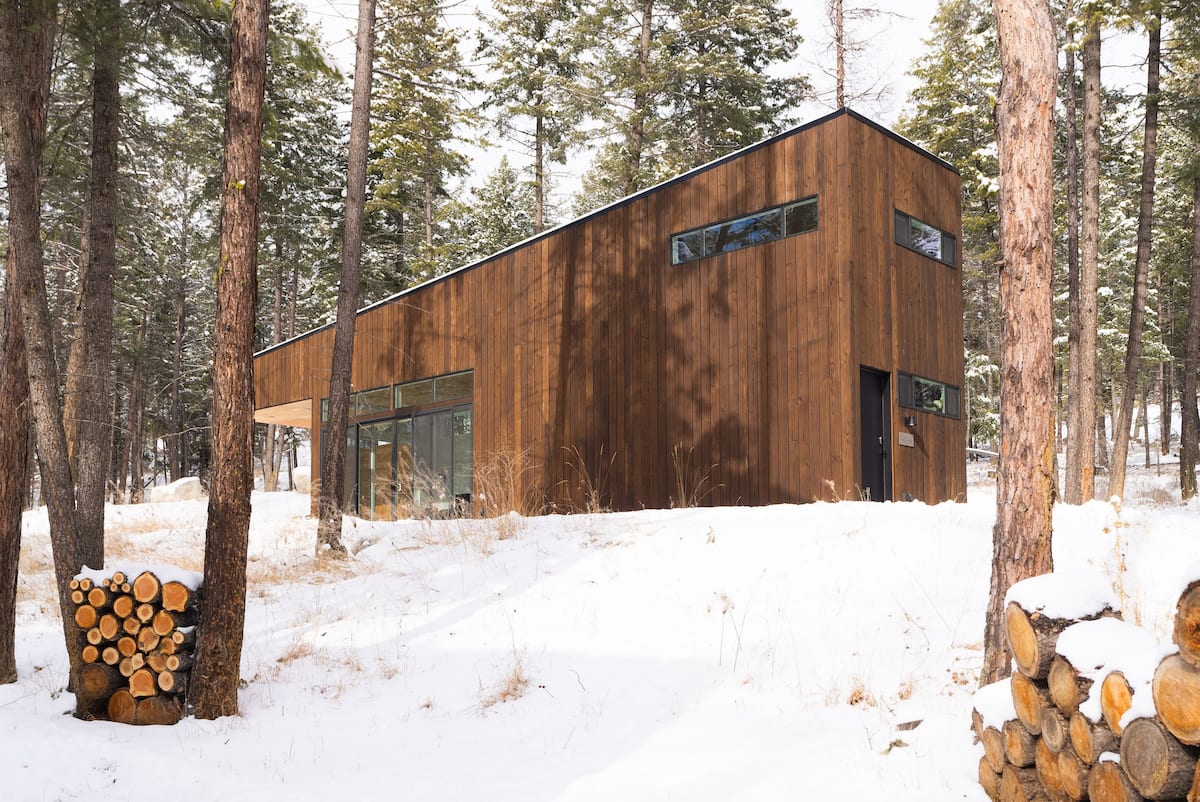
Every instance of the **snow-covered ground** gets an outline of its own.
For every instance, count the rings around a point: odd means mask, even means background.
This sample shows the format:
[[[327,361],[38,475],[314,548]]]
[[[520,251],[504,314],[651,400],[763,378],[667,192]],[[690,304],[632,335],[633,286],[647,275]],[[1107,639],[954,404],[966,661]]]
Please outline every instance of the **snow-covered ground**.
[[[994,497],[984,463],[971,463],[971,500],[961,505],[848,503],[387,524],[346,523],[355,558],[343,567],[315,563],[315,528],[305,495],[255,494],[240,717],[147,728],[75,720],[52,586],[45,514],[28,514],[19,590],[18,683],[0,687],[0,800],[350,800],[773,800],[794,799],[985,800],[975,781],[978,756],[969,728],[987,593]],[[1180,581],[1195,559],[1200,505],[1179,506],[1174,470],[1134,472],[1124,506],[1099,501],[1056,511],[1055,556],[1058,568],[1094,568],[1110,579],[1130,619],[1167,638]],[[109,558],[201,568],[205,502],[185,501],[110,508]]]

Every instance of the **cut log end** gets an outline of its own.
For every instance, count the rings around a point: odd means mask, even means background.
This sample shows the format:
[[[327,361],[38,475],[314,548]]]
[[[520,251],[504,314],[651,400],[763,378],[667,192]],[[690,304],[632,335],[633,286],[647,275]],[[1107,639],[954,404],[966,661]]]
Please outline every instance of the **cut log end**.
[[[107,705],[108,718],[115,722],[133,724],[137,706],[137,701],[127,689],[122,688],[114,692],[109,698]]]
[[[1070,718],[1069,727],[1070,742],[1076,754],[1085,764],[1090,766],[1097,761],[1100,755],[1106,752],[1115,752],[1119,747],[1118,739],[1104,723],[1093,722],[1077,710]]]
[[[1002,732],[1004,737],[1005,755],[1008,763],[1014,766],[1024,768],[1034,764],[1035,752],[1035,739],[1020,721],[1009,721],[1004,724]]]
[[[1158,800],[1180,798],[1186,794],[1193,784],[1196,762],[1195,753],[1172,736],[1157,719],[1139,718],[1130,723],[1122,735],[1120,750],[1121,765],[1136,790],[1147,799]]]
[[[132,593],[135,600],[141,603],[156,603],[160,600],[161,584],[156,575],[148,570],[136,576],[132,584]]]
[[[1061,798],[1064,794],[1058,766],[1058,752],[1052,749],[1043,737],[1037,743],[1035,750],[1035,766],[1039,780],[1048,794],[1053,798]]]
[[[86,630],[96,626],[98,619],[98,614],[95,608],[87,604],[85,604],[78,607],[75,612],[74,619],[77,626],[81,629]]]
[[[1059,778],[1063,793],[1072,800],[1082,800],[1087,798],[1087,792],[1088,768],[1075,753],[1073,749],[1068,748],[1058,753],[1058,762]]]
[[[1162,723],[1172,735],[1184,744],[1200,745],[1200,670],[1184,659],[1180,654],[1167,656],[1159,665],[1154,676],[1152,690],[1155,708]]]
[[[1190,583],[1181,595],[1178,601],[1172,639],[1179,648],[1181,656],[1192,665],[1200,667],[1200,579]]]
[[[1000,795],[1001,774],[992,770],[992,769],[985,756],[979,759],[978,772],[979,782],[985,793],[992,802],[999,802]]]
[[[1056,654],[1048,670],[1047,682],[1051,700],[1066,716],[1076,711],[1079,705],[1087,696],[1093,681],[1080,675],[1066,658]]]
[[[105,589],[101,587],[94,587],[87,592],[87,603],[97,609],[103,609],[108,607],[111,601],[109,592]]]
[[[1011,677],[1010,682],[1015,711],[1018,719],[1032,735],[1040,734],[1041,720],[1041,711],[1050,705],[1049,693],[1044,683],[1033,679],[1021,673],[1017,673]]]
[[[1057,753],[1065,747],[1068,741],[1068,723],[1066,719],[1058,709],[1051,705],[1042,710],[1041,721],[1041,737],[1051,751]]]
[[[1035,770],[1031,768],[1020,768],[1012,766],[1006,766],[1002,772],[1000,788],[1000,799],[1006,802],[1040,802],[1046,798]]]
[[[1090,802],[1143,802],[1143,798],[1132,785],[1118,763],[1112,762],[1102,762],[1094,765],[1089,772],[1088,783],[1088,795]]]
[[[122,595],[114,599],[112,606],[113,612],[116,616],[123,619],[128,617],[132,614],[135,604],[133,597],[126,595]]]
[[[161,595],[163,609],[172,612],[183,612],[193,605],[193,593],[191,589],[179,582],[168,582],[162,585]]]
[[[1120,723],[1122,718],[1132,705],[1133,690],[1121,672],[1111,672],[1104,679],[1101,686],[1101,708],[1104,719],[1110,730],[1118,737],[1122,735],[1123,729]]]
[[[152,671],[146,668],[141,668],[133,672],[129,679],[129,691],[135,698],[139,698],[153,696],[158,693],[156,678]]]
[[[985,727],[981,738],[981,742],[984,748],[985,758],[994,771],[998,773],[1002,771],[1007,764],[1004,738],[1000,730],[993,727]]]

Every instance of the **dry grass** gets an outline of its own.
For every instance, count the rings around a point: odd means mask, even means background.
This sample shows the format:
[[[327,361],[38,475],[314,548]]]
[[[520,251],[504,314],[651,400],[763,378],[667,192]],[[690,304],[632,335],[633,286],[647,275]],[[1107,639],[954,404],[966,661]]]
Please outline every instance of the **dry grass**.
[[[483,517],[492,518],[515,512],[522,516],[539,515],[545,508],[545,504],[539,489],[527,480],[536,467],[531,462],[528,449],[515,452],[507,441],[485,459],[476,464],[474,478],[474,497],[478,514]]]
[[[530,682],[522,656],[516,654],[514,663],[509,673],[481,697],[481,707],[485,709],[521,698],[527,690]]]
[[[567,489],[571,500],[568,504],[570,512],[598,513],[609,511],[610,485],[612,470],[617,454],[614,452],[605,460],[605,447],[601,444],[595,471],[589,468],[587,461],[578,446],[574,445],[564,449],[567,453],[567,466],[574,475],[575,479],[573,486],[567,479],[560,484],[568,485]],[[576,497],[583,500],[579,506],[574,505]]]
[[[698,506],[708,495],[724,485],[711,483],[711,474],[719,466],[714,462],[706,468],[696,461],[695,448],[691,447],[685,450],[681,444],[676,444],[671,451],[671,459],[675,476],[675,484],[670,505],[675,508],[689,508]]]
[[[853,684],[846,702],[851,706],[861,706],[873,707],[878,703],[874,696],[865,686],[860,677],[854,677]]]
[[[315,655],[317,651],[309,642],[298,637],[291,642],[286,650],[276,660],[277,663],[286,665],[298,660],[311,657]]]

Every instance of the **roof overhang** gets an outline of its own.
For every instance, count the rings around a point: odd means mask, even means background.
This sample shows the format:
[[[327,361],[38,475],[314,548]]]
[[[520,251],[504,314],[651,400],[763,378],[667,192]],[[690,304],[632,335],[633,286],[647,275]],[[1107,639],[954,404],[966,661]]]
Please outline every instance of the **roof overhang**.
[[[312,424],[312,398],[297,401],[256,410],[254,414],[254,420],[259,423],[291,426],[309,429]]]

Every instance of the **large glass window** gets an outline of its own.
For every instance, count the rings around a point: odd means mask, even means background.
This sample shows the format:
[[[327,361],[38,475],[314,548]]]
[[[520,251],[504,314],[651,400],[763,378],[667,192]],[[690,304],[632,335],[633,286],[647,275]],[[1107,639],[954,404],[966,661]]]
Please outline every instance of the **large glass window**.
[[[816,230],[818,223],[817,200],[816,196],[727,221],[713,224],[674,235],[671,240],[671,252],[672,264],[678,265],[712,255],[736,250],[798,234]]]
[[[901,406],[957,419],[960,415],[960,388],[937,381],[906,373],[898,373],[898,401]]]
[[[395,518],[395,478],[394,474],[395,456],[395,437],[396,421],[388,421],[360,425],[358,440],[358,491],[357,506],[359,516],[369,520],[389,520]]]
[[[956,240],[954,236],[898,210],[895,210],[895,241],[903,246],[953,267],[957,265],[957,257]]]
[[[360,392],[353,395],[353,417],[360,417],[387,412],[391,409],[391,398],[390,385],[375,389]]]

